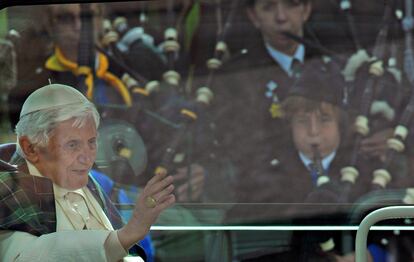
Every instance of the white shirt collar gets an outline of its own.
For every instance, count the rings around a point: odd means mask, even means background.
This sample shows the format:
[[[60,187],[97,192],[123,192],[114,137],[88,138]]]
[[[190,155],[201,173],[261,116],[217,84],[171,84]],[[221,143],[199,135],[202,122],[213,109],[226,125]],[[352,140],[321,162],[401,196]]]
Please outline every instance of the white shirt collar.
[[[328,170],[330,166],[331,163],[335,157],[336,153],[336,150],[335,150],[327,156],[322,159],[322,165],[324,169],[324,170]],[[308,168],[309,166],[313,161],[310,159],[305,155],[301,152],[297,152],[299,153],[299,156],[304,165]]]
[[[302,63],[304,62],[305,52],[305,48],[303,44],[299,44],[293,56],[290,56],[279,51],[274,48],[269,44],[265,43],[266,48],[269,54],[281,67],[290,77],[292,74],[291,69],[291,65],[294,58],[298,60]]]
[[[59,198],[63,198],[64,195],[69,192],[74,192],[79,194],[85,197],[85,194],[82,188],[75,190],[69,190],[61,187],[54,183],[53,182],[54,193],[55,191],[55,196]],[[44,177],[40,172],[33,164],[26,160],[26,161],[28,168],[29,174],[39,177]]]
[[[93,218],[91,220],[90,225],[92,229],[98,229],[113,230],[111,223],[100,205],[97,200],[86,186],[82,188],[75,190],[68,190],[60,187],[53,182],[53,189],[55,198],[56,218],[57,223],[56,227],[57,231],[72,230],[76,228],[72,222],[70,212],[68,208],[66,208],[64,197],[68,192],[74,192],[82,195],[88,208],[89,212]],[[44,177],[35,166],[26,160],[29,172],[32,176]]]

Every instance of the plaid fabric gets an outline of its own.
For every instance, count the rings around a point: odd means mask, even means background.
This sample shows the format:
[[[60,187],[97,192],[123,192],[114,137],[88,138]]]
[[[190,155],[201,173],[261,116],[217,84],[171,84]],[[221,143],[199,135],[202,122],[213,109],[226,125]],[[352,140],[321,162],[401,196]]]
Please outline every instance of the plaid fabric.
[[[95,180],[90,173],[89,177],[89,181],[87,186],[98,201],[111,223],[114,229],[119,229],[125,224],[118,210],[96,180]],[[139,256],[145,261],[147,261],[147,256],[144,249],[138,244],[136,244],[128,250],[129,254]]]
[[[37,236],[43,234],[54,232],[56,231],[56,221],[55,204],[52,181],[46,178],[37,177],[27,174],[27,165],[19,165],[19,170],[15,172],[0,172],[0,194],[1,198],[0,207],[0,229],[18,230],[28,232]],[[122,227],[123,223],[122,219],[118,211],[94,179],[91,176],[87,186],[98,201],[111,223],[115,229]]]
[[[35,177],[22,172],[0,172],[0,229],[23,231],[38,236],[56,231],[56,217],[52,183],[47,179],[39,177]]]
[[[27,232],[36,236],[56,232],[56,215],[53,185],[50,179],[29,175],[27,167],[24,160],[18,157],[14,157],[11,162],[18,165],[17,171],[0,171],[0,229]],[[109,198],[90,174],[87,186],[100,205],[110,221],[115,230],[122,227],[124,223],[118,211]],[[146,261],[146,256],[145,252],[138,244],[129,249],[129,253],[138,255]]]
[[[124,224],[124,222],[119,212],[105,192],[103,191],[101,187],[95,179],[90,175],[89,176],[89,181],[87,186],[91,192],[98,201],[99,205],[100,204],[111,223],[114,228],[114,229],[118,229],[122,227]]]

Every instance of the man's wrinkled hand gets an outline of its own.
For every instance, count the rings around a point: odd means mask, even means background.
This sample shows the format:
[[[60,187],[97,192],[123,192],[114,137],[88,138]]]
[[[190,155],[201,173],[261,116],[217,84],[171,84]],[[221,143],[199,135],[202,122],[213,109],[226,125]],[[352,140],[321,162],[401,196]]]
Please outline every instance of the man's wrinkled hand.
[[[126,250],[135,243],[144,238],[149,231],[151,226],[157,219],[161,212],[175,203],[175,196],[173,195],[174,187],[173,183],[174,178],[163,173],[159,173],[150,179],[139,196],[137,200],[131,217],[127,224],[118,231],[118,237],[122,245]]]

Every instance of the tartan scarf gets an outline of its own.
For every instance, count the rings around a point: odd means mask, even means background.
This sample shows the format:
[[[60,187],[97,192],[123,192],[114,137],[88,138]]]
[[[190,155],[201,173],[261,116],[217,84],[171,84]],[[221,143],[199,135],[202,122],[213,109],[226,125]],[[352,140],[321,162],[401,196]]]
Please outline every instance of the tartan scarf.
[[[52,182],[49,178],[33,176],[29,174],[27,166],[24,160],[15,153],[10,162],[18,167],[16,171],[0,171],[0,230],[9,230],[26,232],[36,236],[56,232],[56,216],[55,201]],[[87,186],[102,208],[115,230],[122,227],[124,223],[121,216],[116,208],[94,178],[89,173],[89,180]],[[138,255],[146,262],[147,256],[143,248],[136,244],[129,249],[129,254]]]
[[[48,178],[32,176],[28,172],[27,165],[19,159],[18,171],[4,171],[0,172],[0,229],[23,231],[38,236],[49,233],[56,232],[56,215],[54,194],[52,181]],[[100,205],[110,221],[115,230],[123,226],[123,222],[119,212],[94,179],[89,174],[89,179],[87,187]]]

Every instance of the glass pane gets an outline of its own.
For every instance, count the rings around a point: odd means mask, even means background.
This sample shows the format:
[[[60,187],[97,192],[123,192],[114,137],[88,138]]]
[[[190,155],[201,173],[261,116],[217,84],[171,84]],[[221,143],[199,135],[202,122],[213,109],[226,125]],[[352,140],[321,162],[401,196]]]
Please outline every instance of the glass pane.
[[[25,99],[34,91],[50,83],[69,85],[83,93],[96,107],[101,117],[98,131],[96,157],[90,173],[118,208],[125,221],[130,219],[136,200],[155,173],[166,172],[174,177],[176,204],[161,213],[151,233],[157,259],[214,260],[220,257],[229,260],[246,260],[277,253],[280,259],[299,259],[293,250],[305,253],[307,239],[315,246],[334,237],[339,255],[352,251],[354,233],[364,216],[377,208],[393,205],[410,205],[414,203],[412,133],[414,62],[410,18],[410,3],[401,1],[224,0],[208,1],[161,0],[70,4],[13,6],[0,10],[0,142],[4,144],[18,141],[14,132]],[[0,148],[0,159],[13,164],[14,143]],[[410,220],[390,220],[379,224],[401,229],[412,224]],[[388,253],[401,254],[385,245]],[[391,233],[385,237],[389,240],[395,237]],[[171,255],[178,248],[177,257]]]

